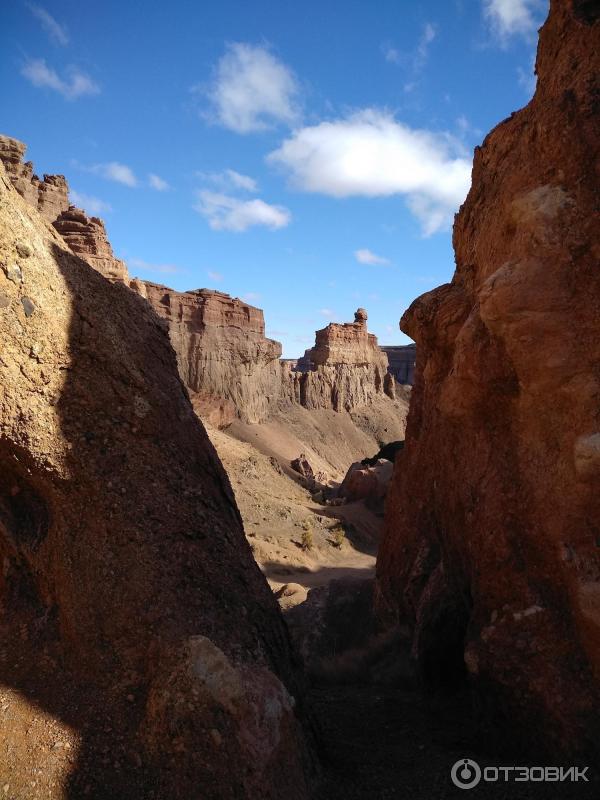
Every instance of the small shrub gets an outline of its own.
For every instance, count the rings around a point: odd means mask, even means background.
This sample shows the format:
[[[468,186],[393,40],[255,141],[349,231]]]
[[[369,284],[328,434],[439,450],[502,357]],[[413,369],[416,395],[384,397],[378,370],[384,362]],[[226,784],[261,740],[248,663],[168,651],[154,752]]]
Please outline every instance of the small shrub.
[[[332,542],[334,546],[340,549],[345,539],[345,531],[344,527],[340,524],[335,527],[332,531]]]
[[[308,551],[312,549],[314,544],[313,531],[311,526],[309,522],[304,522],[301,538],[301,547],[303,551]]]

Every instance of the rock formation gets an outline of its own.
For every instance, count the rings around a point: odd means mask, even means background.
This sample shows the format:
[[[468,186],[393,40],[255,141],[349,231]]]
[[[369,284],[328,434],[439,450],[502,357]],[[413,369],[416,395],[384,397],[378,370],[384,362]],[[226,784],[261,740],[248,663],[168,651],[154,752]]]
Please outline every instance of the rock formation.
[[[129,279],[128,271],[125,262],[115,257],[108,239],[103,221],[96,217],[88,217],[84,211],[71,205],[67,210],[62,212],[53,222],[54,226],[61,235],[71,250],[91,266],[110,280],[128,283]]]
[[[34,174],[32,162],[23,163],[26,145],[15,139],[0,135],[0,158],[13,185],[21,196],[31,205],[39,211],[44,218],[55,226],[73,252],[111,281],[128,282],[129,278],[126,264],[122,260],[115,258],[105,230],[104,222],[96,217],[88,217],[84,211],[70,204],[68,198],[68,184],[63,175],[44,175],[43,182]]]
[[[307,408],[332,408],[337,411],[351,411],[360,406],[369,405],[376,397],[385,395],[394,398],[394,381],[387,371],[387,357],[378,346],[376,337],[367,331],[367,312],[360,307],[355,313],[355,321],[351,323],[330,323],[327,327],[316,332],[315,346],[298,361],[295,368],[288,366],[283,382],[284,392],[288,400],[297,402]]]
[[[600,652],[600,236],[598,200],[600,29],[598,5],[577,0],[552,0],[549,18],[541,30],[536,66],[538,85],[531,103],[496,127],[475,152],[471,190],[456,220],[453,237],[457,267],[452,282],[418,298],[402,318],[401,328],[417,342],[417,367],[402,463],[396,470],[386,509],[386,529],[378,560],[378,610],[382,617],[412,621],[414,655],[427,679],[442,681],[466,673],[475,688],[511,722],[513,740],[519,734],[532,747],[598,755]]]
[[[398,383],[405,385],[412,385],[414,381],[414,371],[416,359],[416,346],[413,344],[401,346],[382,346],[381,349],[388,357],[388,372],[392,375]]]
[[[69,207],[67,183],[63,175],[44,175],[42,182],[33,172],[33,164],[30,162],[22,163],[27,148],[25,144],[15,139],[0,134],[0,160],[4,165],[11,182],[21,196],[31,205],[35,207],[46,220],[52,222],[64,211]]]
[[[0,157],[14,186],[27,202],[39,210],[61,235],[71,251],[111,281],[124,283],[147,300],[161,318],[166,321],[182,378],[189,392],[193,407],[201,418],[218,427],[226,427],[237,418],[250,423],[264,422],[275,410],[299,402],[303,407],[352,411],[358,407],[371,405],[374,399],[395,394],[395,380],[387,371],[387,356],[378,348],[376,337],[367,332],[367,315],[364,309],[357,309],[355,322],[341,325],[333,323],[316,333],[316,345],[297,361],[281,360],[281,344],[266,337],[263,311],[221,292],[205,289],[180,292],[158,284],[129,277],[126,264],[114,255],[102,221],[69,204],[67,183],[62,176],[45,176],[42,183],[33,175],[31,163],[21,163],[27,146],[16,140],[0,135]]]
[[[303,758],[307,753],[294,709],[301,701],[285,630],[275,601],[248,548],[229,482],[181,383],[165,327],[142,299],[124,286],[108,282],[66,248],[64,240],[16,193],[0,164],[0,593],[0,681],[4,692],[14,689],[13,707],[31,709],[31,719],[44,715],[46,732],[52,731],[52,719],[64,720],[80,739],[65,761],[71,767],[64,786],[49,782],[34,753],[53,748],[18,734],[0,758],[0,777],[15,797],[166,798],[306,798]],[[5,737],[12,715],[0,714],[0,730]]]
[[[145,297],[159,315],[167,321],[170,337],[177,356],[181,377],[190,391],[195,407],[201,415],[212,415],[212,421],[220,425],[227,425],[236,415],[249,422],[259,422],[264,420],[278,400],[281,389],[280,363],[281,345],[276,341],[266,338],[263,311],[222,292],[204,289],[179,293],[164,286],[144,281],[132,281],[131,287]]]

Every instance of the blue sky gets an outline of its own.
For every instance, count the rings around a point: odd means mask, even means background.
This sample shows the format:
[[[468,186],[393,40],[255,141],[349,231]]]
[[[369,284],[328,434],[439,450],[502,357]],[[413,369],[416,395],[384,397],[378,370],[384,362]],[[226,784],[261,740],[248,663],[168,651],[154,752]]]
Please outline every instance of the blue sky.
[[[303,0],[124,2],[83,3],[73,0],[40,3],[13,1],[3,11],[0,69],[2,92],[0,131],[26,141],[37,171],[66,174],[75,203],[104,218],[116,254],[127,261],[132,274],[182,290],[201,287],[217,288],[264,308],[268,335],[283,342],[285,356],[296,357],[314,341],[314,330],[333,320],[351,320],[358,305],[368,308],[369,326],[384,345],[409,341],[398,329],[399,316],[416,296],[450,279],[454,268],[450,224],[468,189],[473,148],[493,126],[528,101],[534,89],[533,68],[537,29],[547,13],[546,0]]]

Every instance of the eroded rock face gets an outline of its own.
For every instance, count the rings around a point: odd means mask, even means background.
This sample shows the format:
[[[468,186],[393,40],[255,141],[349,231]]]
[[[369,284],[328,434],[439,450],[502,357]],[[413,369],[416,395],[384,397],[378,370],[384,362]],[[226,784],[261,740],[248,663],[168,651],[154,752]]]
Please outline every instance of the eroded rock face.
[[[277,403],[281,389],[280,357],[281,344],[265,337],[264,317],[262,310],[221,292],[206,289],[184,292],[178,292],[158,284],[135,280],[130,287],[141,293],[168,325],[170,338],[176,353],[181,377],[192,394],[196,406],[202,415],[213,414],[220,425],[227,425],[236,415],[248,422],[261,422],[267,417],[271,408]]]
[[[369,405],[377,397],[385,394],[394,398],[394,381],[387,371],[388,362],[387,355],[377,346],[377,338],[367,330],[367,312],[360,307],[355,313],[355,321],[351,323],[330,323],[327,327],[316,332],[315,346],[299,359],[295,367],[287,366],[287,381],[284,374],[284,397],[293,402],[298,402],[307,408],[332,408],[337,411],[351,411],[360,406]]]
[[[184,390],[164,325],[141,298],[121,284],[111,284],[67,249],[62,238],[17,194],[0,164],[0,600],[0,684],[20,690],[41,712],[66,720],[83,740],[67,786],[52,784],[48,796],[223,798],[306,798],[303,762],[306,752],[295,710],[301,701],[284,626],[275,601],[248,548],[229,482]],[[24,772],[29,780],[36,765],[34,741],[14,761],[14,749],[0,760],[0,778],[14,788]],[[7,720],[2,713],[0,735]]]
[[[110,280],[127,283],[129,279],[128,271],[125,262],[115,257],[108,239],[103,221],[96,217],[88,217],[84,211],[71,205],[67,210],[62,212],[53,222],[54,226],[61,235],[71,250],[91,266]]]
[[[19,193],[28,203],[36,208],[48,222],[52,222],[65,210],[69,207],[68,196],[68,185],[63,175],[44,175],[41,181],[33,172],[33,164],[29,162],[24,163],[23,160],[27,147],[25,143],[0,134],[0,158],[13,185]]]
[[[23,163],[23,158],[27,148],[25,144],[9,137],[0,136],[0,158],[13,185],[19,194],[49,222],[55,226],[73,252],[110,280],[127,283],[129,279],[126,263],[115,257],[108,239],[103,221],[96,217],[90,217],[82,210],[70,204],[68,198],[69,187],[63,175],[45,175],[42,182],[33,173],[33,166],[31,162]]]
[[[600,72],[600,26],[596,4],[553,0],[549,18],[541,32],[537,60],[538,88],[530,104],[494,129],[475,154],[472,189],[455,222],[454,235],[457,268],[452,282],[419,298],[404,315],[400,327],[417,342],[417,371],[402,463],[395,473],[386,511],[386,529],[378,560],[377,585],[379,614],[413,621],[413,652],[425,674],[434,679],[465,668],[486,699],[494,698],[529,746],[597,753],[600,662],[600,451],[598,444],[600,429],[600,246],[597,204],[597,167],[600,138],[597,77]]]

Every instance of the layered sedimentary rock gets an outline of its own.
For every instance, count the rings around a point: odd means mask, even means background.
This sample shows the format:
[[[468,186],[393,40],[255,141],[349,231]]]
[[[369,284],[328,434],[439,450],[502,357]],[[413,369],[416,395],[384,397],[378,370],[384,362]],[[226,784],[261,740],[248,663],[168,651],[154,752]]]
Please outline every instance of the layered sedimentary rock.
[[[355,320],[351,323],[330,323],[327,327],[316,332],[315,346],[299,359],[295,366],[285,365],[283,378],[284,398],[292,402],[297,402],[307,408],[332,408],[337,411],[351,411],[360,406],[369,405],[376,397],[385,395],[394,398],[394,381],[387,371],[388,362],[387,357],[378,346],[376,337],[367,331],[367,312],[360,308],[355,313]]]
[[[52,222],[72,251],[109,280],[127,283],[129,279],[128,271],[125,262],[115,257],[108,239],[103,221],[96,217],[88,217],[83,210],[71,206],[63,212]]]
[[[31,162],[22,163],[27,148],[25,144],[15,139],[0,135],[0,158],[13,185],[19,194],[49,222],[55,226],[73,252],[111,281],[128,282],[129,278],[126,263],[115,257],[107,237],[105,226],[101,219],[89,216],[82,210],[70,204],[68,198],[68,184],[63,175],[44,175],[42,182],[33,172],[33,166]]]
[[[400,327],[417,342],[417,368],[402,462],[395,475],[386,510],[386,528],[377,566],[378,609],[382,616],[413,622],[413,653],[426,677],[442,680],[458,676],[465,667],[474,686],[512,722],[512,737],[519,731],[529,745],[598,755],[600,654],[600,233],[598,210],[600,27],[598,4],[552,0],[549,18],[541,31],[537,59],[538,87],[529,105],[497,126],[475,152],[472,187],[453,228],[457,268],[452,282],[417,299],[403,317]]]
[[[67,183],[63,175],[44,175],[41,181],[33,172],[33,163],[23,161],[27,147],[23,142],[0,134],[0,160],[4,165],[8,175],[13,185],[22,197],[39,211],[46,220],[53,222],[61,213],[69,207]]]
[[[0,578],[0,680],[4,693],[15,690],[14,705],[44,716],[46,740],[16,735],[0,760],[0,776],[15,797],[75,797],[298,798],[307,797],[303,766],[305,748],[295,712],[295,671],[278,607],[248,548],[229,482],[183,387],[164,325],[141,298],[124,286],[108,282],[67,249],[62,238],[17,194],[0,164]],[[64,720],[80,741],[64,763],[72,768],[66,784],[48,783],[35,754],[52,750],[52,719]],[[10,736],[11,714],[0,714],[0,737]]]
[[[413,344],[401,346],[382,346],[381,349],[388,357],[388,372],[392,375],[398,383],[405,385],[412,385],[414,381],[414,372],[416,360],[416,346]]]
[[[210,416],[214,424],[225,425],[237,416],[248,422],[262,422],[277,403],[281,390],[280,343],[265,337],[264,315],[261,310],[221,292],[204,289],[179,293],[164,286],[144,281],[132,281],[131,287],[143,295],[161,317],[167,321],[170,337],[177,356],[181,377],[190,391],[195,406],[201,415]]]

